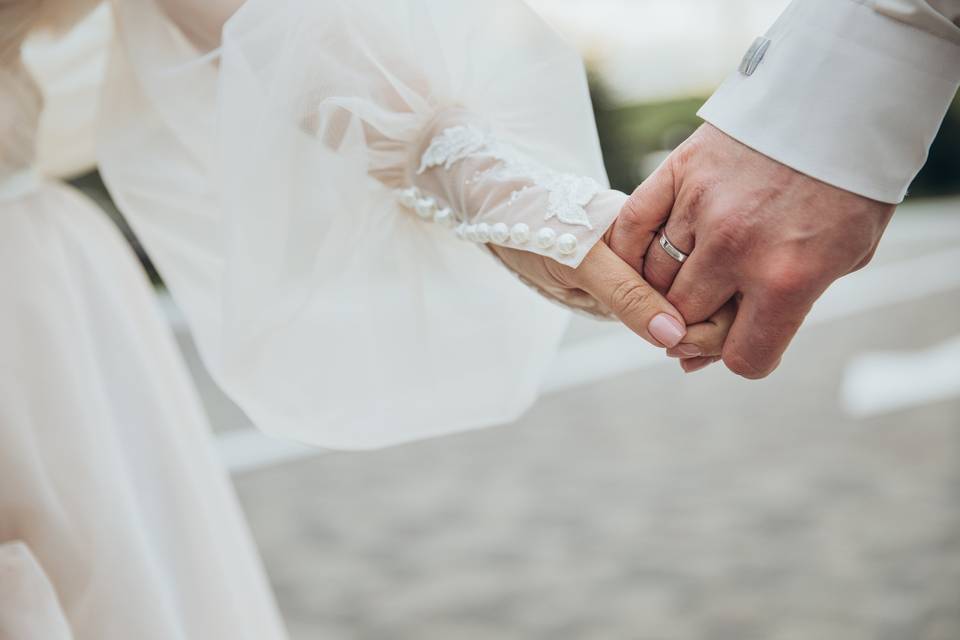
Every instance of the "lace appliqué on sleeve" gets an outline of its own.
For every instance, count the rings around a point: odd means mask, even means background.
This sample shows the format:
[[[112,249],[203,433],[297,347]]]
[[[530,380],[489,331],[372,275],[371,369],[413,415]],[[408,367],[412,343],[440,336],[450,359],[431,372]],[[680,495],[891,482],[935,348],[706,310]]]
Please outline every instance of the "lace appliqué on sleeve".
[[[591,178],[553,171],[509,144],[500,141],[476,126],[461,125],[448,128],[434,138],[423,155],[418,173],[422,173],[431,168],[441,166],[448,170],[456,163],[471,157],[490,157],[499,162],[485,177],[505,181],[526,181],[546,190],[548,194],[545,220],[555,218],[564,224],[593,228],[585,208],[602,189],[601,185]],[[513,194],[518,197],[521,189]]]

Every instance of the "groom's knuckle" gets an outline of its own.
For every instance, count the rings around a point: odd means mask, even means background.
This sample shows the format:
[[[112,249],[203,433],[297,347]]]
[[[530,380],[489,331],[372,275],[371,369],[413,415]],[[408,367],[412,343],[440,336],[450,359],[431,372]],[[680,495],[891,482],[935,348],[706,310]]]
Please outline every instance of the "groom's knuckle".
[[[636,191],[630,197],[624,205],[617,220],[617,224],[625,226],[627,232],[631,231],[634,227],[641,224],[644,216],[644,211],[642,207],[642,194],[638,193],[641,187],[638,187]]]
[[[681,173],[686,169],[695,165],[696,161],[704,150],[704,143],[700,140],[698,136],[691,136],[676,148],[668,158],[668,162],[673,162],[673,167]]]
[[[705,296],[703,291],[695,290],[685,286],[677,286],[670,289],[668,297],[669,302],[682,312],[685,310],[701,307],[704,301]]]
[[[616,314],[628,316],[644,310],[648,308],[651,302],[651,293],[642,283],[635,281],[628,280],[618,283],[612,290],[610,296],[610,305]]]
[[[798,275],[779,273],[778,274],[766,276],[764,287],[766,297],[769,301],[782,303],[786,303],[800,296],[802,284]]]
[[[763,279],[763,283],[768,299],[784,302],[790,302],[805,297],[814,278],[808,267],[800,261],[781,261],[767,267]]]
[[[710,230],[708,241],[712,251],[731,257],[742,257],[749,246],[750,240],[749,223],[745,221],[740,214],[734,212],[719,215],[717,221]]]
[[[756,363],[753,358],[738,350],[728,350],[723,353],[723,361],[726,367],[732,372],[747,379],[754,380],[761,379],[767,377],[771,372],[770,368],[761,364]]]
[[[700,179],[698,180],[689,182],[684,188],[682,202],[681,200],[682,208],[685,212],[685,221],[689,224],[701,216],[701,214],[711,206],[711,200],[715,186],[708,180]]]

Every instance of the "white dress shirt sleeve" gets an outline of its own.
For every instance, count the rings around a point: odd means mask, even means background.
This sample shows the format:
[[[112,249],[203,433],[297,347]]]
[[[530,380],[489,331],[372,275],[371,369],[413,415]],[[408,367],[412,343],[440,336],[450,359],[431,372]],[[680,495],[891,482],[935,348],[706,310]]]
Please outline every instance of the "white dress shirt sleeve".
[[[698,115],[737,140],[786,165],[829,184],[882,202],[899,203],[927,158],[927,154],[960,83],[960,0],[795,0],[764,37],[752,47],[739,71],[730,77],[702,108]]]

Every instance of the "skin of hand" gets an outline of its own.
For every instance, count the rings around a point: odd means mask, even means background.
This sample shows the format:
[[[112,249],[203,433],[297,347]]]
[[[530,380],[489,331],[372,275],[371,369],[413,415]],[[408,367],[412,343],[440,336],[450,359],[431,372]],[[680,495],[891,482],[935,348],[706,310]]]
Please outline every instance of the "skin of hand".
[[[642,279],[639,274],[615,254],[602,240],[591,250],[576,270],[534,253],[488,244],[491,251],[510,269],[546,293],[575,307],[605,315],[612,313],[631,330],[655,346],[666,347],[681,357],[698,357],[706,361],[713,361],[718,358],[734,317],[734,309],[728,306],[707,320],[687,328],[680,314],[664,297]]]
[[[635,191],[608,233],[610,248],[667,299],[690,324],[702,322],[733,300],[737,313],[721,354],[726,367],[751,380],[765,377],[778,367],[784,352],[816,300],[837,279],[868,264],[897,206],[875,201],[829,185],[798,172],[742,144],[706,123],[668,157],[658,170]],[[672,244],[691,257],[682,265],[665,253],[656,240],[661,227]],[[685,370],[710,364],[702,357],[682,361]],[[674,348],[669,355],[680,356]]]

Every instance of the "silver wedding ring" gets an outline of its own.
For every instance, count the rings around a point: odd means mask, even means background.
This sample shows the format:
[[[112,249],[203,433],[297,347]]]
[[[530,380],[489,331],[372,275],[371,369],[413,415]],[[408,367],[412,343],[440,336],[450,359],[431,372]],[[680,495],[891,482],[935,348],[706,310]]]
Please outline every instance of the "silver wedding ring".
[[[676,248],[668,239],[664,231],[661,231],[660,235],[659,244],[667,254],[682,264],[689,258],[689,255]]]

